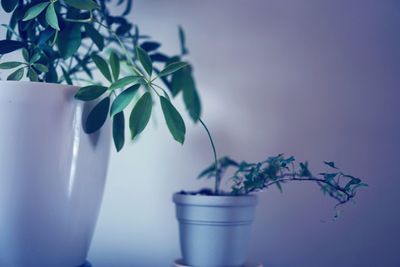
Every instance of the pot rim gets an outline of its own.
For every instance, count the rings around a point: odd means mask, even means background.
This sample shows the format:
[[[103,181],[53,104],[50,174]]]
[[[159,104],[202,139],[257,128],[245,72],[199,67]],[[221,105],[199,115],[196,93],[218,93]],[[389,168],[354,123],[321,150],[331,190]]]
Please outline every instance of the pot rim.
[[[28,86],[30,85],[28,84],[41,85],[41,88],[38,90],[43,89],[49,89],[50,87],[54,88],[55,87],[59,87],[60,90],[72,91],[76,91],[81,87],[79,86],[65,84],[53,83],[46,82],[26,81],[20,81],[4,80],[0,80],[0,85],[5,84],[25,84]],[[39,89],[35,89],[33,90],[37,90]]]
[[[253,194],[236,196],[227,196],[203,195],[199,195],[183,194],[179,192],[173,194],[173,202],[177,205],[199,206],[220,207],[245,206],[256,206],[258,202],[258,196]]]

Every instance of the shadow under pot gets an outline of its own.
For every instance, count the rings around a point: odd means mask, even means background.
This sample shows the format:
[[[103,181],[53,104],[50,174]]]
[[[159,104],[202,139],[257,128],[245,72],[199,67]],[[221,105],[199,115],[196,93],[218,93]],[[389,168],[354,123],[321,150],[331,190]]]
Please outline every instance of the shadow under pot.
[[[186,265],[196,267],[239,267],[245,264],[247,257],[247,251],[249,243],[251,231],[251,225],[254,219],[255,209],[257,202],[257,198],[255,195],[237,196],[218,196],[198,195],[179,193],[173,194],[173,200],[176,205],[176,216],[179,223],[180,245],[182,256],[182,262]]]

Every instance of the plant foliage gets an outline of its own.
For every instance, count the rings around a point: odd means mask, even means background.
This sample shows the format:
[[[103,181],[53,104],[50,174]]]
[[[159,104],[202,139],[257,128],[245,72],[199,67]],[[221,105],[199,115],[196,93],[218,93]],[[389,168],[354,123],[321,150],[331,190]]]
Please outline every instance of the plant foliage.
[[[179,54],[169,55],[160,52],[161,44],[148,36],[141,34],[137,25],[130,22],[127,17],[131,12],[133,4],[131,0],[110,1],[102,0],[1,0],[2,9],[11,15],[8,25],[3,25],[7,29],[5,39],[0,40],[0,54],[1,58],[0,69],[9,71],[7,80],[20,80],[25,78],[31,81],[54,83],[62,83],[81,86],[74,98],[83,101],[96,101],[96,105],[90,113],[84,125],[87,132],[92,133],[100,129],[109,115],[113,122],[113,136],[116,149],[120,151],[124,144],[124,113],[130,108],[129,125],[132,139],[142,132],[150,119],[152,107],[155,103],[160,103],[167,125],[174,139],[183,144],[185,135],[185,125],[180,114],[173,104],[170,95],[175,98],[181,91],[184,103],[193,122],[200,120],[201,104],[193,77],[192,65],[183,59],[188,53],[183,28],[178,26]],[[2,55],[21,50],[23,61],[6,61]],[[101,80],[94,79],[94,71],[98,71],[104,76]],[[111,11],[116,5],[123,9],[119,15]]]

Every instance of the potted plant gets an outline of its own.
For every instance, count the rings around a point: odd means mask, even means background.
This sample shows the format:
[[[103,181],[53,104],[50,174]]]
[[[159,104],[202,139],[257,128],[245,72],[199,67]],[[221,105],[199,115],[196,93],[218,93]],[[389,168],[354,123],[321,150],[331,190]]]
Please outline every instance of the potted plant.
[[[213,140],[205,124],[200,120],[208,135],[214,154],[214,163],[209,167],[199,174],[198,178],[214,178],[214,188],[201,190],[196,192],[188,192],[182,191],[173,195],[173,200],[176,205],[176,216],[179,223],[180,241],[182,260],[176,263],[186,266],[201,267],[234,267],[245,266],[248,243],[257,203],[257,196],[253,193],[265,190],[275,185],[282,192],[282,185],[288,182],[311,182],[320,187],[323,193],[328,195],[337,201],[336,208],[352,200],[355,196],[358,188],[366,185],[359,178],[346,174],[339,169],[334,162],[323,161],[329,170],[316,176],[309,169],[307,162],[301,162],[297,164],[294,157],[286,157],[282,154],[268,158],[262,161],[254,163],[243,161],[239,162],[227,157],[218,158]],[[229,191],[221,191],[221,180],[224,173],[230,168],[234,169],[230,178],[231,186]]]
[[[201,108],[190,64],[182,61],[187,52],[183,30],[179,28],[181,52],[177,55],[169,56],[159,51],[160,43],[139,32],[139,28],[126,19],[132,8],[132,0],[114,2],[102,0],[1,0],[3,11],[10,13],[10,21],[5,26],[6,36],[0,43],[0,69],[7,74],[7,81],[0,81],[0,120],[2,127],[0,134],[0,233],[0,266],[15,267],[55,266],[60,267],[75,267],[84,264],[96,222],[102,197],[107,170],[109,151],[112,138],[117,152],[123,148],[125,141],[125,112],[129,112],[129,127],[131,139],[135,139],[146,127],[154,104],[160,104],[168,127],[174,139],[183,144],[185,136],[185,124],[172,102],[172,98],[183,92],[183,99],[193,121],[197,122]],[[116,15],[109,8],[118,4],[123,11]],[[99,81],[94,74],[99,71],[104,77]],[[22,57],[8,57],[13,51]]]

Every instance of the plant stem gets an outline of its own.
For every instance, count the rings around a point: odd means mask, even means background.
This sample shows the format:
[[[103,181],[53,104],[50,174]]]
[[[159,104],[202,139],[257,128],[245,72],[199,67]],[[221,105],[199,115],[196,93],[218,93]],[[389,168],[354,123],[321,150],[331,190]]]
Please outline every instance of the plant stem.
[[[220,193],[220,187],[221,179],[219,170],[217,154],[214,142],[213,141],[212,137],[209,130],[203,121],[202,121],[200,117],[199,120],[202,125],[206,131],[212,147],[213,151],[214,159],[215,163],[215,182],[214,193],[215,195],[219,195]]]

